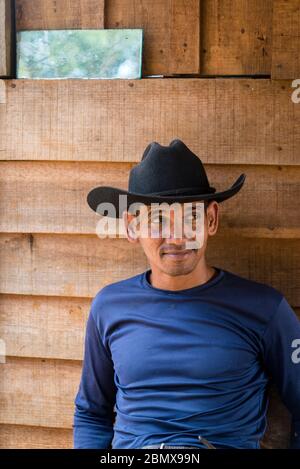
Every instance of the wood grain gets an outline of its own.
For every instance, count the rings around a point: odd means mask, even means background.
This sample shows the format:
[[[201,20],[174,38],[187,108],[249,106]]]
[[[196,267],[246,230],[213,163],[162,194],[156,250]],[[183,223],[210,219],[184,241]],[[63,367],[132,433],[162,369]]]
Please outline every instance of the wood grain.
[[[200,53],[201,61],[201,74],[206,75],[261,75],[270,74],[271,66],[272,24],[272,0],[206,0],[201,3],[201,49]]]
[[[56,428],[38,427],[22,425],[8,425],[4,424],[0,426],[0,448],[5,449],[73,449],[73,433],[72,429]]]
[[[13,60],[12,51],[13,46],[12,37],[13,25],[12,0],[0,0],[0,77],[11,77],[13,73],[12,66],[13,68]]]
[[[5,343],[7,356],[77,360],[83,360],[84,336],[87,316],[90,308],[91,298],[78,298],[42,296],[0,295],[0,336]]]
[[[131,163],[93,162],[7,161],[2,163],[2,171],[0,175],[0,228],[0,232],[31,233],[92,234],[96,233],[97,224],[100,219],[99,215],[91,210],[86,201],[88,191],[97,186],[106,185],[127,189],[130,169],[135,165]],[[300,166],[242,165],[222,165],[206,164],[205,168],[211,183],[218,190],[228,189],[241,173],[246,173],[246,181],[238,195],[219,204],[220,214],[220,233],[239,237],[244,236],[277,238],[275,237],[300,238],[300,214],[297,204],[293,202],[300,199]],[[122,221],[119,225],[121,238],[125,236],[125,229]]]
[[[299,165],[300,159],[298,150],[300,143],[300,106],[293,103],[291,97],[293,90],[289,81],[259,79],[216,79],[159,78],[134,80],[6,80],[7,102],[0,109],[0,158],[6,160],[64,160],[134,162],[139,161],[148,142],[155,140],[165,145],[176,137],[181,139],[207,163],[232,164],[272,164]]]
[[[291,0],[287,1],[283,0],[273,0],[273,29],[272,52],[272,66],[271,73],[272,79],[291,79],[289,80],[300,78],[300,0]]]
[[[4,80],[1,80],[0,78],[0,104],[5,104],[6,100],[6,88]]]
[[[16,0],[16,26],[17,30],[70,29],[91,29],[104,28],[104,0],[60,0],[56,1],[52,0]]]
[[[155,75],[159,74],[166,76],[181,74],[194,74],[199,73],[199,67],[200,13],[200,2],[195,0],[107,0],[105,7],[105,28],[140,28],[144,29],[143,53],[142,76]]]
[[[38,426],[53,428],[72,428],[72,423],[74,408],[74,399],[79,385],[81,370],[81,362],[62,360],[55,360],[16,358],[8,357],[5,364],[1,364],[0,397],[0,423],[5,424],[14,424]]]
[[[95,235],[56,235],[27,233],[29,234],[0,234],[0,289],[1,293],[14,294],[85,297],[93,297],[101,286],[138,274],[148,267],[147,259],[140,245],[132,244],[126,239],[99,238]],[[300,305],[300,286],[297,280],[300,275],[300,245],[298,239],[238,238],[217,235],[208,241],[207,258],[211,265],[218,266],[254,280],[270,284],[286,295],[289,302],[295,307]]]

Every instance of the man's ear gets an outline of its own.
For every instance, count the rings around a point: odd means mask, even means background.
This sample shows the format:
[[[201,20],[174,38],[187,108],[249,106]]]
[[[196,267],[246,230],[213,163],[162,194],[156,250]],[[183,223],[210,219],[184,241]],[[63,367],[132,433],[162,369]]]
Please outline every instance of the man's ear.
[[[219,219],[219,205],[216,201],[212,201],[207,208],[207,222],[208,234],[211,236],[215,235],[218,229]]]
[[[131,223],[134,217],[134,216],[126,211],[124,211],[123,214],[123,219],[127,237],[128,241],[133,242],[131,243],[135,243],[139,240],[135,237],[135,234],[133,228],[132,223]]]

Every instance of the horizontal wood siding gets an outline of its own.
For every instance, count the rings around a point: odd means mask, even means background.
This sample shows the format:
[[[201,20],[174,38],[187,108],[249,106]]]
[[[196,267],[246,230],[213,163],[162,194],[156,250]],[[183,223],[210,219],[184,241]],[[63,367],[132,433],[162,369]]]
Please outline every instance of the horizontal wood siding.
[[[17,30],[62,29],[102,29],[104,26],[104,0],[60,0],[56,1],[50,0],[16,0],[16,24]]]
[[[300,0],[273,0],[273,30],[272,53],[272,63],[271,74],[273,79],[295,79],[300,78]]]
[[[202,159],[204,163],[235,164],[269,164],[300,165],[300,107],[291,100],[292,89],[290,81],[284,80],[273,81],[268,79],[222,79],[162,78],[158,79],[126,80],[6,80],[6,104],[0,105],[0,158],[4,160],[51,160],[137,162],[150,137],[166,145],[174,137],[182,138]]]
[[[220,205],[220,225],[217,235],[209,241],[207,255],[209,263],[250,279],[272,285],[283,293],[300,319],[300,210],[300,107],[292,99],[292,79],[300,77],[300,0],[65,0],[16,0],[16,30],[61,29],[142,28],[144,32],[142,80],[0,80],[0,212],[0,336],[5,342],[6,361],[0,365],[0,448],[70,448],[74,445],[72,428],[75,396],[79,385],[83,359],[85,327],[92,299],[102,286],[133,276],[149,267],[141,247],[127,242],[121,221],[119,234],[102,240],[95,234],[99,217],[86,204],[88,190],[100,184],[127,189],[130,169],[138,163],[147,144],[154,140],[166,146],[173,138],[180,138],[200,157],[206,168],[210,183],[219,191],[230,187],[242,172],[247,176],[244,186],[237,196]],[[290,415],[280,398],[275,386],[271,383],[267,430],[261,445],[265,448],[284,448],[288,446],[290,431]],[[10,4],[9,0],[0,0],[0,76],[9,76],[10,26],[7,21]]]

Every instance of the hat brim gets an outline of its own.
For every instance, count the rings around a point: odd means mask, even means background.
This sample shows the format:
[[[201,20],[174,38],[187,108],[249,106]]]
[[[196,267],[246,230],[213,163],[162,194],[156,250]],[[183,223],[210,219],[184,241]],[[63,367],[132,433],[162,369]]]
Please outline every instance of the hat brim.
[[[243,172],[236,180],[229,189],[221,192],[216,192],[207,194],[180,195],[164,196],[152,195],[154,196],[130,192],[119,188],[108,186],[101,186],[93,188],[87,195],[87,203],[91,209],[100,215],[105,215],[116,218],[121,218],[123,214],[124,210],[128,210],[131,204],[136,203],[143,203],[145,204],[166,202],[168,203],[179,202],[179,203],[203,200],[215,200],[220,203],[230,198],[240,191],[245,181],[246,176]],[[119,197],[123,195],[127,196],[125,203],[120,201]]]

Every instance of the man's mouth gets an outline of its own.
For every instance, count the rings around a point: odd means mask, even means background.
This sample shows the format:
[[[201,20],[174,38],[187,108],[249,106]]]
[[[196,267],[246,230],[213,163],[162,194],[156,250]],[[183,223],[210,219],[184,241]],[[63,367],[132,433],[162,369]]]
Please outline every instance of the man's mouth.
[[[169,251],[163,252],[163,256],[167,256],[168,258],[173,259],[179,260],[180,259],[184,259],[194,251],[195,250],[188,249],[190,250],[176,251]]]

